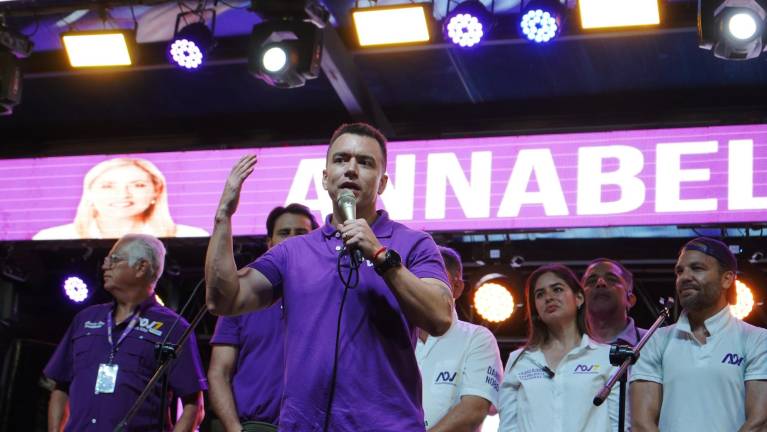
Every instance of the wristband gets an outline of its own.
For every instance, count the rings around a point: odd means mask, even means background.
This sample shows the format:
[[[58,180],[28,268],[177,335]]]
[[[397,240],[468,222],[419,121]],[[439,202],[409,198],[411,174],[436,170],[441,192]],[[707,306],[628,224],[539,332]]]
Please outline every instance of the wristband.
[[[382,246],[381,248],[377,250],[373,256],[373,260],[371,261],[376,261],[378,256],[387,249],[385,246]]]

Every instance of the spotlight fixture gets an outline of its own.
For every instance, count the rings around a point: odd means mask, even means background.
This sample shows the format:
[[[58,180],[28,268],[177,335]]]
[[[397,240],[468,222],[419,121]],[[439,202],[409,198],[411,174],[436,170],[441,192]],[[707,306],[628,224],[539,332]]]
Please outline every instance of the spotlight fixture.
[[[461,47],[472,47],[480,42],[490,29],[492,21],[491,15],[486,8],[480,1],[474,0],[462,2],[446,15],[443,24],[443,32],[444,38]]]
[[[80,31],[66,32],[61,35],[62,43],[66,51],[70,64],[74,68],[108,67],[117,66],[129,66],[133,64],[135,49],[135,30],[112,29],[110,30]]]
[[[490,273],[480,278],[475,285],[474,300],[474,306],[477,311],[486,321],[498,323],[505,321],[512,315],[515,309],[515,301],[512,292],[514,289],[509,278],[499,273]]]
[[[185,70],[197,70],[206,60],[209,52],[215,45],[215,41],[213,35],[215,28],[216,13],[214,9],[207,9],[200,11],[186,12],[178,15],[176,21],[173,39],[168,43],[168,57],[171,63]],[[210,29],[205,22],[205,13],[212,14]],[[182,20],[186,22],[191,18],[196,21],[186,25],[179,30]]]
[[[74,276],[70,276],[65,279],[63,286],[66,296],[71,300],[78,303],[82,302],[88,297],[89,291],[87,285],[81,278]]]
[[[249,72],[271,86],[282,88],[293,88],[303,86],[307,80],[314,79],[319,76],[321,66],[322,46],[322,30],[313,23],[295,19],[268,21],[255,25],[251,35],[248,59]]]
[[[25,36],[0,25],[0,116],[12,114],[13,108],[21,102],[22,84],[22,76],[18,61],[19,58],[26,58],[31,54],[33,47],[33,43]]]
[[[578,0],[578,7],[581,23],[581,28],[585,30],[656,25],[660,23],[659,0]]]
[[[431,11],[430,6],[425,3],[415,3],[413,4],[401,4],[389,6],[380,6],[352,9],[351,13],[354,28],[357,36],[358,42],[361,47],[423,43],[428,42],[431,38],[429,30]]]
[[[704,49],[712,50],[715,57],[730,60],[746,60],[758,57],[764,49],[767,42],[767,32],[765,28],[767,24],[767,0],[725,0],[721,1],[699,0],[698,5],[698,24],[699,46]]]
[[[523,7],[519,22],[520,30],[523,36],[529,40],[538,43],[545,43],[551,41],[561,32],[563,19],[563,8],[562,4],[555,0],[550,1],[546,0],[529,1],[524,8]]]

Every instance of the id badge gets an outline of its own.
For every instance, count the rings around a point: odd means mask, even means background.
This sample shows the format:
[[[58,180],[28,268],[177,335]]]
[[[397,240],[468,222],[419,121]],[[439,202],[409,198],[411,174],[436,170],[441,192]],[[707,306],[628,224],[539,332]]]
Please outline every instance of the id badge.
[[[118,369],[118,364],[102,364],[99,365],[95,388],[95,394],[106,393],[114,393]]]

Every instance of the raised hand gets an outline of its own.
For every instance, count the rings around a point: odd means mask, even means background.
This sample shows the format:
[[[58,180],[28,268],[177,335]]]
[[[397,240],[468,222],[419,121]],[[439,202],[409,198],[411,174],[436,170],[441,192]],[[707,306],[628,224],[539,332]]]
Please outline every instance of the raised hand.
[[[217,217],[231,217],[237,209],[238,204],[243,183],[250,175],[253,171],[257,162],[257,155],[245,155],[234,165],[227,179],[219,204],[217,211]]]

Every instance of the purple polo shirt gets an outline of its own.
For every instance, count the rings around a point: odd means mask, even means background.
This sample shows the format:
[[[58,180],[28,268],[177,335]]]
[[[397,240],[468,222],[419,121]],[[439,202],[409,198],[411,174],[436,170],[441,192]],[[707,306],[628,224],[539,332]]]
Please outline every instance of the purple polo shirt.
[[[408,432],[425,430],[421,404],[421,380],[414,351],[418,331],[405,317],[394,295],[381,276],[376,274],[371,264],[366,262],[359,267],[359,284],[348,292],[341,322],[338,370],[330,427],[332,431]],[[280,243],[250,265],[264,275],[276,287],[282,285],[282,290],[275,289],[275,295],[282,295],[285,313],[285,383],[280,418],[280,431],[320,431],[324,422],[332,371],[338,312],[344,289],[337,273],[337,261],[342,242],[329,217],[322,229]],[[426,233],[413,230],[390,220],[386,212],[380,210],[372,229],[381,244],[400,253],[404,265],[419,278],[435,278],[447,282],[442,258],[432,238]],[[347,254],[342,262],[349,263]]]
[[[284,323],[282,319],[282,301],[279,301],[265,310],[232,317],[219,317],[212,339],[211,344],[233,345],[238,347],[236,370],[233,377],[232,386],[239,418],[243,421],[260,421],[274,424],[278,422],[283,383],[284,355]]]
[[[118,347],[114,361],[119,367],[114,394],[95,394],[95,385],[99,364],[107,363],[111,347],[108,340],[106,319],[113,307],[113,302],[88,307],[76,315],[44,370],[44,374],[61,386],[68,386],[70,416],[64,431],[112,431],[134,403],[154,372],[155,367],[154,344],[161,341],[177,316],[173,311],[158,304],[153,296],[139,306],[139,321]],[[176,396],[186,396],[208,388],[201,364],[196,340],[192,335],[169,370],[169,386]],[[130,431],[160,431],[159,421],[160,389],[159,383],[155,392],[151,393],[129,426]],[[188,324],[183,318],[172,332],[169,342],[177,342]],[[130,318],[113,328],[112,336],[115,344],[127,327]]]

